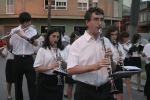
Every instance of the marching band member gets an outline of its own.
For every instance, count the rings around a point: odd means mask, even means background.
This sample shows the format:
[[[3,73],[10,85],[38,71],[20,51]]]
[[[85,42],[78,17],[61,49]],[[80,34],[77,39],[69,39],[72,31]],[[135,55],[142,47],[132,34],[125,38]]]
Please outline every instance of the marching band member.
[[[146,82],[144,88],[144,95],[147,96],[147,100],[150,100],[150,86],[149,88],[150,82],[150,40],[149,38],[149,43],[145,45],[143,51],[142,55],[145,56],[146,56],[146,63],[145,67],[147,78],[146,77]]]
[[[53,71],[54,69],[59,67],[59,63],[55,61],[58,59],[62,62],[62,66],[64,67],[66,66],[67,52],[67,51],[62,44],[61,39],[61,33],[60,33],[58,28],[56,27],[54,27],[50,29],[47,34],[44,41],[43,46],[39,49],[34,63],[34,67],[37,72],[39,72],[37,77],[36,92],[36,99],[34,100],[62,100],[63,98],[63,90],[64,86],[62,85],[58,85],[58,80],[57,75],[53,73]],[[57,55],[60,54],[61,56],[57,58]],[[63,77],[61,77],[62,82],[63,81]],[[56,46],[56,42],[57,44],[57,49]]]
[[[72,93],[73,87],[76,82],[76,81],[72,79],[72,76],[66,76],[65,79],[65,83],[69,84],[68,85],[67,92],[68,100],[72,100]],[[69,50],[70,47],[73,42],[78,39],[81,35],[78,31],[75,31],[71,34],[70,39],[70,46],[69,44],[66,48]],[[68,52],[69,52],[69,51],[68,50]]]
[[[34,70],[33,65],[34,61],[32,55],[34,52],[33,46],[37,46],[37,41],[33,40],[32,41],[29,39],[37,34],[37,32],[34,28],[30,27],[31,22],[31,18],[30,14],[26,12],[22,12],[19,16],[20,24],[18,27],[12,29],[10,34],[13,34],[10,39],[8,43],[7,41],[7,45],[8,49],[11,49],[13,54],[14,54],[14,58],[13,65],[15,81],[15,96],[16,100],[23,100],[22,86],[23,76],[25,74],[27,80],[29,95],[30,100],[34,100],[35,98],[35,90],[36,84],[35,86],[36,81],[36,77],[35,68]]]
[[[69,75],[73,75],[73,79],[77,81],[74,98],[74,100],[99,100],[97,99],[104,100],[112,100],[114,99],[112,94],[110,94],[110,90],[111,85],[109,82],[108,73],[107,69],[111,64],[112,66],[112,68],[115,69],[116,63],[113,61],[110,61],[110,59],[112,60],[112,52],[113,48],[112,45],[108,39],[104,37],[103,38],[105,42],[106,48],[107,48],[105,52],[106,53],[104,56],[103,48],[100,37],[99,30],[100,28],[101,30],[104,20],[104,13],[102,9],[97,7],[90,7],[86,12],[85,16],[84,16],[87,29],[84,34],[83,36],[82,36],[78,39],[70,46],[68,59],[67,62],[67,71]],[[106,58],[105,57],[106,54],[111,59]]]
[[[6,77],[7,87],[7,91],[8,95],[7,96],[7,100],[12,100],[11,94],[12,84],[13,82],[14,84],[14,74],[12,69],[12,65],[14,57],[14,55],[8,50],[6,46],[4,46],[4,48],[0,50],[0,56],[6,59],[7,60],[6,65],[5,73]],[[4,40],[9,41],[9,38],[11,37],[8,37]],[[10,32],[6,33],[9,34],[9,33]]]
[[[141,36],[138,34],[134,34],[132,40],[132,45],[130,49],[129,50],[130,54],[130,58],[129,62],[130,66],[135,66],[139,68],[142,68],[141,57],[141,50],[140,52],[138,47],[140,44],[139,43],[141,40]],[[144,91],[140,89],[141,85],[141,76],[139,72],[137,75],[137,77],[138,89],[136,89],[140,92],[142,92]]]
[[[114,56],[118,56],[116,57],[117,59],[117,63],[118,61],[115,72],[118,71],[122,71],[123,64],[124,63],[122,63],[125,57],[124,58],[123,48],[121,44],[119,43],[118,42],[119,36],[119,32],[117,27],[113,25],[109,27],[108,28],[105,34],[105,37],[108,38],[114,47],[115,52],[116,52]],[[114,95],[117,100],[123,100],[123,83],[122,78],[119,78],[114,81],[117,89],[118,91],[118,93]],[[120,65],[121,63],[122,65]]]
[[[132,45],[129,39],[130,34],[127,32],[125,31],[121,33],[119,37],[120,43],[122,44],[125,56],[124,62],[124,66],[129,66],[129,52],[128,54],[129,50],[129,47],[130,49]],[[131,76],[127,77],[125,77],[126,87],[128,95],[128,100],[132,100],[132,95],[131,91],[132,87],[131,89],[131,84],[130,79],[131,81]]]

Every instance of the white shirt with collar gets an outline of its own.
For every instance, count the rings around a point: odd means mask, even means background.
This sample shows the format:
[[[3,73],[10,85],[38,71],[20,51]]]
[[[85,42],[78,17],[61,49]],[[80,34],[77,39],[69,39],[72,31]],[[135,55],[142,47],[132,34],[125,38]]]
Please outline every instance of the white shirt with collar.
[[[28,27],[28,29],[24,32],[22,28],[21,30],[21,25],[17,27],[12,29],[10,34],[13,34],[10,39],[9,41],[10,43],[13,47],[12,53],[15,55],[30,55],[34,53],[33,45],[31,44],[27,41],[19,36],[20,35],[14,34],[14,31],[19,30],[20,30],[20,33],[29,38],[30,38],[37,34],[37,32],[34,28],[30,27]]]
[[[125,46],[123,47],[129,51],[130,47],[131,49],[132,44],[130,43],[126,43],[122,45]],[[125,50],[123,50],[125,55],[125,58],[129,58],[130,57],[128,52]]]
[[[133,52],[132,53],[132,57],[141,57],[141,54],[137,51]],[[137,47],[140,45],[138,44],[132,44],[135,45]]]
[[[143,54],[144,52],[146,56],[146,64],[149,64],[150,62],[148,59],[150,56],[150,43],[149,43],[145,45],[143,50]]]
[[[6,56],[7,61],[8,59],[12,59],[13,60],[14,59],[14,55],[10,52],[6,49],[8,48],[3,48],[5,49],[1,52]]]
[[[70,46],[68,59],[67,64],[67,69],[72,68],[77,65],[91,65],[97,63],[100,59],[104,58],[104,52],[102,50],[102,46],[100,38],[99,38],[96,40],[94,39],[85,31],[84,35],[79,38]],[[108,78],[108,74],[107,67],[104,67],[96,71],[93,71],[80,74],[73,75],[73,79],[88,84],[96,86],[99,86],[106,83],[109,79]],[[104,37],[105,44],[107,49],[108,47],[111,48],[114,53],[113,45],[112,47],[112,45],[108,39]]]
[[[115,56],[115,58],[119,58],[120,54],[119,56],[118,50],[119,50],[120,51],[122,52],[122,58],[124,61],[125,57],[125,56],[123,48],[121,44],[119,42],[118,44],[118,49],[117,48],[115,45],[114,48],[115,53],[116,52],[114,56]],[[119,59],[115,59],[117,60]]]
[[[55,61],[56,63],[56,52],[53,52],[55,51],[48,49],[50,48],[44,49],[45,48],[40,48],[38,51],[34,64],[34,67],[40,67],[38,66],[46,67],[51,66]],[[67,50],[65,49],[61,51],[59,48],[57,51],[58,55],[60,52],[60,54],[64,61],[68,60],[67,59]],[[50,75],[54,75],[53,70],[48,71],[42,72],[43,73]]]

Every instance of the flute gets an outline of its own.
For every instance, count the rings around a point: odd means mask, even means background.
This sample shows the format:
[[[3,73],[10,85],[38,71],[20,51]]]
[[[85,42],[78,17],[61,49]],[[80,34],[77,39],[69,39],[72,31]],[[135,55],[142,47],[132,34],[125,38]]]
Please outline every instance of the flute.
[[[5,37],[0,38],[0,40],[2,40],[6,38],[15,34],[15,32],[14,32],[12,33],[11,33],[7,35],[3,36]],[[27,27],[21,30],[23,30],[23,31],[29,28]]]

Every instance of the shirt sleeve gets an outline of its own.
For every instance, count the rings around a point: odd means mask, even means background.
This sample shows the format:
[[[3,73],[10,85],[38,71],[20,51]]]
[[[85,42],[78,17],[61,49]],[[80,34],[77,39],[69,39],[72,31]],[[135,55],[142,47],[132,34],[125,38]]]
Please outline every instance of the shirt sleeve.
[[[70,47],[69,49],[69,53],[67,63],[67,69],[71,68],[79,64],[79,47],[78,42],[75,41]]]
[[[150,57],[150,45],[145,45],[144,49],[143,50],[143,51],[148,58]]]
[[[120,50],[122,53],[122,58],[124,61],[125,57],[125,54],[123,48],[123,46],[119,43]]]
[[[2,52],[5,56],[8,56],[7,49],[5,47]]]
[[[42,49],[41,47],[38,51],[37,56],[36,54],[36,58],[34,63],[34,67],[37,67],[45,65],[44,64],[45,57],[43,56],[45,56],[44,51],[43,47]]]

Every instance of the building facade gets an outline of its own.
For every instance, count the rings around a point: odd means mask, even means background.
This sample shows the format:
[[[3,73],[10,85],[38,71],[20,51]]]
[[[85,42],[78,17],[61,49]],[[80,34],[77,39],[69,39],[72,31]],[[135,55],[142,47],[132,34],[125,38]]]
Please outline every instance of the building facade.
[[[0,15],[0,35],[5,35],[5,33],[9,31],[14,27],[18,26],[19,25],[19,21],[18,18],[20,13],[23,12],[28,12],[31,14],[32,20],[32,24],[35,25],[37,30],[39,34],[44,33],[46,33],[48,20],[48,7],[49,1],[51,2],[51,26],[59,26],[63,28],[65,30],[66,34],[70,35],[72,32],[76,30],[81,32],[82,35],[83,33],[86,28],[84,19],[84,15],[86,11],[89,7],[89,4],[92,4],[92,6],[97,6],[103,9],[105,14],[105,28],[106,28],[114,22],[122,20],[122,7],[123,1],[121,0],[5,0],[1,0],[0,7],[1,10]]]

